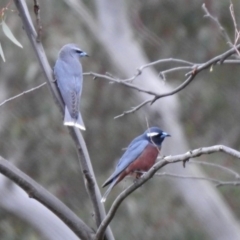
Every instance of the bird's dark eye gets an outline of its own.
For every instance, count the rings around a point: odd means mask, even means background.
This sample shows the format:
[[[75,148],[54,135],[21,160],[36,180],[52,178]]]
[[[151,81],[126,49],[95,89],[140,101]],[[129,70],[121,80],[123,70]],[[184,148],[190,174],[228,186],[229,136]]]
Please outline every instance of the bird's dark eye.
[[[81,50],[77,49],[76,50],[75,49],[76,53],[80,54],[83,53]]]

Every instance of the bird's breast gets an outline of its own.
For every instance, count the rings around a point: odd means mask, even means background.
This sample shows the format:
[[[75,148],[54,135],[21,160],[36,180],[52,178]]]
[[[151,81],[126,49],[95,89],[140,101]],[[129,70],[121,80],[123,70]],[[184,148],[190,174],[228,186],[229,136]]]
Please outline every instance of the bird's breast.
[[[144,150],[140,156],[132,163],[128,166],[128,171],[131,172],[138,171],[136,170],[143,171],[147,171],[155,164],[157,157],[159,153],[159,149],[155,146],[151,144],[149,144]]]
[[[149,144],[144,150],[140,156],[134,161],[120,174],[116,183],[116,184],[119,182],[128,175],[132,175],[137,178],[138,178],[143,174],[136,171],[144,172],[148,171],[155,163],[158,155],[160,151],[157,147],[152,144]]]

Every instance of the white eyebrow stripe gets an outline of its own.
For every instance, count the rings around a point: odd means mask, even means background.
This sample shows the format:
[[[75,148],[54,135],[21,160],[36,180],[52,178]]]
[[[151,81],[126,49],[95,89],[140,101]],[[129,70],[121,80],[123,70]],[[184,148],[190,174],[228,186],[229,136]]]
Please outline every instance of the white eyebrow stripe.
[[[153,137],[161,134],[157,133],[158,132],[149,132],[151,133],[147,133],[148,138],[149,137]]]

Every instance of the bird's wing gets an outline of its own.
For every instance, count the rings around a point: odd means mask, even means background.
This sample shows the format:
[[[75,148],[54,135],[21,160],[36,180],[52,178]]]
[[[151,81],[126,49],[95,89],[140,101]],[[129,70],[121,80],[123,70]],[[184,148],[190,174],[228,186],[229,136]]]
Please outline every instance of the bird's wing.
[[[149,142],[146,140],[140,140],[131,143],[124,154],[119,161],[113,174],[107,179],[103,185],[104,186],[108,185],[110,183],[123,171],[134,161],[138,158],[147,146]]]
[[[65,104],[67,107],[71,116],[76,119],[78,118],[79,106],[81,90],[82,90],[82,75],[80,69],[76,73],[76,71],[72,69],[72,66],[61,60],[58,60],[54,68],[54,73],[60,92]]]

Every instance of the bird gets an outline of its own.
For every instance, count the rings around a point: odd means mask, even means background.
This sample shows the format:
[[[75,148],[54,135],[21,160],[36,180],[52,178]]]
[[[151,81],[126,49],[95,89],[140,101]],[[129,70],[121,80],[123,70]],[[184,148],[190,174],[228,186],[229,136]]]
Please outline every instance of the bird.
[[[69,126],[74,126],[82,130],[86,130],[80,111],[79,112],[80,99],[82,91],[83,76],[82,73],[82,66],[78,58],[84,57],[89,55],[80,49],[76,44],[71,43],[63,46],[60,50],[53,71],[55,79],[63,101],[65,105],[64,114],[64,125]]]
[[[143,173],[147,171],[153,166],[156,161],[157,157],[160,152],[162,143],[166,137],[170,137],[170,134],[161,130],[160,128],[156,127],[152,127],[147,129],[143,134],[137,137],[130,143],[125,152],[118,162],[116,166],[115,170],[111,176],[103,183],[102,187],[109,185],[109,187],[103,196],[100,202],[105,202],[107,198],[113,187],[121,181],[128,175],[132,175],[136,178],[140,178]]]

